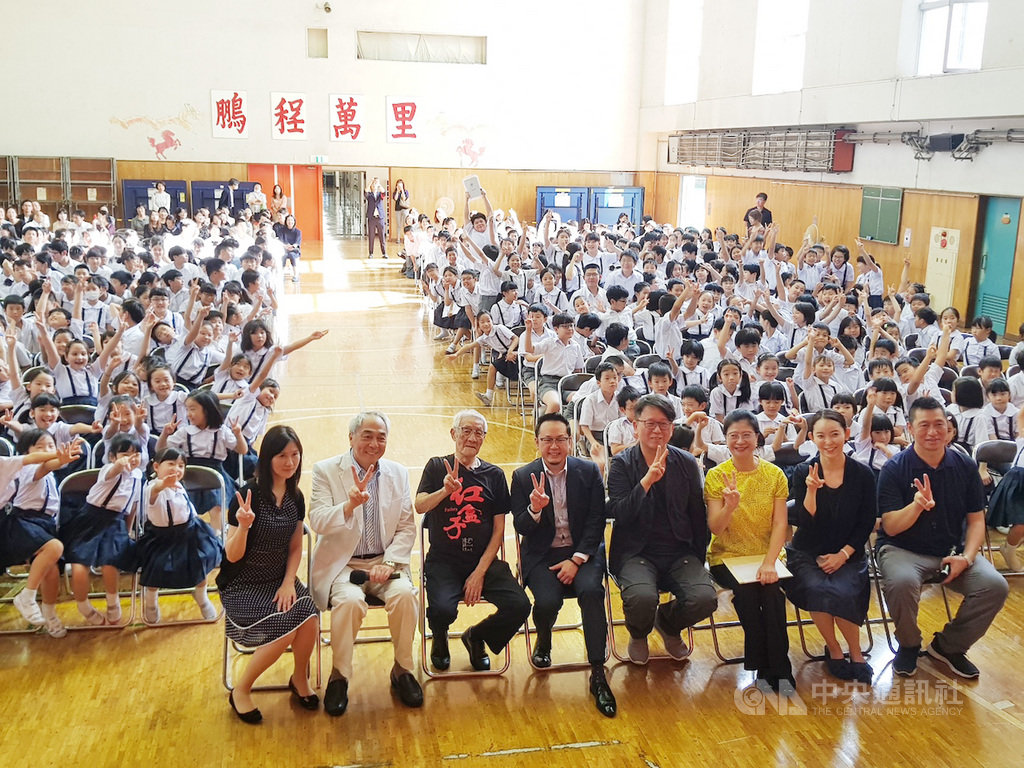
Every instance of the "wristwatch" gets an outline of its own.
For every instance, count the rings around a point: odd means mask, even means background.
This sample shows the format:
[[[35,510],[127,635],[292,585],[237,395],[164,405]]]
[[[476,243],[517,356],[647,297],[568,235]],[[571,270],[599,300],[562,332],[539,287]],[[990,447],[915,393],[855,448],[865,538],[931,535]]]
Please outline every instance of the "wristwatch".
[[[382,563],[382,564],[390,568],[394,571],[399,570],[399,565],[394,561],[389,560]]]

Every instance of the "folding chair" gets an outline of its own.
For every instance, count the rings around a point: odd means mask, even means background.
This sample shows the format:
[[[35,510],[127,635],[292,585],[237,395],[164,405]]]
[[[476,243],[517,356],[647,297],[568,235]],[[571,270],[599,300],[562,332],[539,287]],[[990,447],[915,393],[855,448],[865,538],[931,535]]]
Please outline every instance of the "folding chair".
[[[1011,359],[1011,355],[1014,348],[1013,346],[999,344],[998,347],[1001,360],[1007,361]]]
[[[633,362],[633,367],[637,369],[644,368],[649,368],[652,364],[660,362],[665,362],[665,358],[658,354],[644,354],[638,356]]]
[[[1014,364],[1009,366],[1006,373],[1007,377],[1008,378],[1013,376],[1020,372],[1020,367],[1016,364]]]
[[[976,378],[980,378],[978,367],[977,365],[967,365],[962,368],[960,372],[960,376],[968,376]]]
[[[616,638],[616,627],[625,626],[625,618],[615,618],[616,614],[613,608],[612,591],[612,584],[621,597],[621,588],[609,569],[606,574],[606,587],[605,594],[607,615],[609,627],[609,649],[612,656],[618,661],[623,663],[630,662],[628,656],[623,655]],[[661,660],[684,661],[692,654],[694,646],[694,627],[687,627],[687,652],[683,659],[678,660],[674,659],[666,653],[651,653],[648,660]],[[659,597],[669,594],[667,590],[663,590],[659,584]],[[613,527],[615,523],[614,520],[609,520]],[[619,615],[623,615],[620,610]]]
[[[925,348],[916,347],[908,350],[907,357],[919,363],[925,358],[927,351]]]
[[[890,619],[882,585],[882,580],[875,551],[869,547],[868,551],[869,563],[869,579],[874,582],[876,594],[881,613],[880,620],[882,624],[890,651],[895,654],[899,648],[894,641],[894,631],[890,626]],[[952,620],[953,614],[949,602],[947,590],[944,585],[926,582],[922,585],[921,596],[923,597],[928,586],[936,586],[940,588],[946,614],[948,620]]]
[[[594,375],[598,366],[602,361],[602,355],[592,355],[585,360],[585,372]]]
[[[466,670],[446,671],[435,670],[430,662],[428,646],[428,641],[433,639],[433,633],[429,630],[426,614],[427,603],[426,590],[425,563],[427,550],[426,517],[420,528],[420,611],[421,649],[421,666],[424,673],[431,679],[444,679],[490,677],[502,676],[509,668],[511,663],[510,642],[503,650],[504,661],[500,667],[480,671],[471,669]],[[449,640],[462,638],[463,632],[449,629],[448,636]],[[498,555],[502,560],[505,556],[505,547],[503,539]],[[489,604],[486,600],[481,599],[480,604]]]
[[[1010,470],[1016,456],[1017,448],[1015,441],[999,440],[985,440],[975,446],[973,455],[977,463],[986,463],[995,484]],[[993,553],[995,548],[991,543],[989,527],[986,523],[985,532],[985,544],[983,550],[990,561],[994,564]],[[1007,571],[1001,573],[1005,576],[1017,576],[1024,575],[1024,572]]]
[[[0,456],[5,457],[13,457],[16,453],[14,445],[8,439],[0,437]]]
[[[795,373],[795,368],[790,366],[780,366],[778,371],[777,380],[783,382],[792,378]]]
[[[59,410],[61,419],[69,424],[93,424],[95,421],[96,407],[91,405],[79,404],[73,405],[62,405]],[[90,434],[83,439],[82,446],[82,456],[71,466],[77,466],[83,469],[94,467],[94,458],[95,446],[101,439],[101,435],[94,435]]]
[[[651,354],[652,350],[652,345],[648,342],[642,339],[638,338],[635,343],[640,351],[641,355]]]
[[[219,472],[207,467],[199,466],[186,466],[184,476],[181,483],[187,491],[213,491],[219,494],[222,515],[220,537],[223,542],[226,535],[226,516],[227,502],[224,482]],[[143,622],[147,627],[158,628],[198,624],[210,624],[218,622],[224,613],[220,607],[216,616],[210,619],[179,619],[168,621],[162,619],[157,623],[146,621],[144,609],[142,612]],[[188,595],[191,600],[192,587],[176,589],[157,588],[157,603],[159,607],[161,597]],[[144,522],[146,503],[140,506],[138,533],[141,537]],[[142,497],[145,501],[149,492],[149,483],[143,487]],[[138,590],[139,600],[144,600],[144,586]],[[213,580],[212,573],[207,575],[208,583]],[[208,593],[216,591],[215,587],[208,587]]]
[[[528,661],[533,669],[539,671],[551,671],[590,668],[590,662],[585,659],[581,661],[553,663],[547,667],[537,667],[533,660],[533,642],[531,638],[532,631],[530,623],[532,612],[527,616],[524,626],[524,637]],[[517,567],[519,582],[526,590],[525,575],[522,570],[522,563],[520,537],[515,535],[517,562]],[[552,628],[552,633],[571,630],[582,631],[582,618],[579,621],[561,624],[556,623]],[[606,597],[608,591],[607,572],[603,581]],[[605,662],[609,657],[609,649],[606,641]]]
[[[698,624],[691,627],[691,638],[694,631],[711,631],[714,653],[723,664],[736,664],[744,662],[744,656],[741,654],[737,656],[726,656],[722,651],[717,630],[731,628],[740,627],[741,625],[738,619],[729,620],[722,622],[717,622],[713,613],[705,624]],[[731,590],[718,588],[717,595],[719,602],[719,607],[732,594]]]
[[[60,520],[79,510],[85,502],[89,490],[98,481],[99,469],[85,469],[73,473],[62,480],[58,489],[60,497]],[[118,598],[128,600],[128,609],[122,612],[122,622],[113,625],[67,624],[68,631],[89,630],[103,630],[122,629],[134,623],[136,611],[136,598],[138,590],[138,569],[132,573],[121,572],[119,581],[126,576],[131,580],[130,590],[119,589]],[[139,515],[138,500],[136,506],[129,516],[129,527],[134,524]],[[87,596],[89,600],[104,598],[106,593],[90,591]],[[67,590],[71,595],[70,586],[67,582],[67,571],[65,571]]]
[[[229,638],[225,632],[223,655],[223,666],[222,681],[225,688],[230,691],[234,689],[233,678],[233,667],[241,658],[250,656],[255,650],[241,646]],[[306,562],[306,582],[307,586],[312,582],[312,531],[303,523],[303,531],[306,550],[305,554]],[[316,674],[314,687],[320,687],[322,671],[320,656],[320,645],[318,641],[313,650],[313,660]],[[275,691],[290,690],[287,683],[268,684],[253,686],[252,691]]]
[[[919,333],[909,333],[904,339],[904,346],[908,349],[918,348],[918,343]]]

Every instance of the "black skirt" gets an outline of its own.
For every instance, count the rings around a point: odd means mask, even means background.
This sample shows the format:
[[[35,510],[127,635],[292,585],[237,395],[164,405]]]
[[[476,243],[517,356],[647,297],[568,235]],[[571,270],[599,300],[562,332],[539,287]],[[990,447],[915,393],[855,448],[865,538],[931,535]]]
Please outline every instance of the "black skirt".
[[[50,540],[57,538],[57,528],[55,518],[41,511],[22,509],[13,506],[9,512],[0,519],[0,567],[6,568],[15,565],[22,565],[31,560],[37,551]]]
[[[1015,467],[1011,468],[996,486],[989,500],[987,520],[990,527],[1007,527],[1015,525],[1024,524],[1024,467]]]
[[[59,534],[65,546],[63,559],[67,562],[93,566],[114,566],[123,571],[133,571],[137,566],[135,543],[129,537],[125,519],[120,513],[90,504],[87,504],[76,513],[62,522]]]
[[[194,587],[204,580],[220,563],[223,556],[223,546],[210,526],[200,519],[193,517],[187,522],[170,526],[156,526],[147,521],[137,547],[138,558],[141,568],[140,582],[143,586],[170,589],[181,589]]]
[[[831,574],[826,573],[817,565],[816,558],[798,549],[787,547],[787,566],[794,576],[781,582],[787,598],[800,609],[811,612],[821,612],[844,619],[861,626],[867,617],[870,593],[866,561],[864,557],[852,558],[838,570]]]

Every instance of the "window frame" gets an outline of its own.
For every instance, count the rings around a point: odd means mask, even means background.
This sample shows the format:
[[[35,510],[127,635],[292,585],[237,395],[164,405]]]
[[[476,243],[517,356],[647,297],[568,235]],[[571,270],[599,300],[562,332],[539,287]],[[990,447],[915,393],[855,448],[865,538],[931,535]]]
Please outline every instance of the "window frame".
[[[950,67],[949,65],[953,10],[955,6],[966,5],[984,5],[986,9],[986,28],[989,0],[922,0],[918,5],[920,16],[918,34],[918,47],[917,76],[922,77],[936,76],[940,74],[947,74],[968,73],[980,71],[982,67],[980,62],[978,68]],[[942,8],[946,8],[945,32],[941,73],[921,73],[920,48],[922,41],[922,34],[925,15],[927,11],[936,10]],[[982,55],[984,50],[984,39],[982,45]],[[982,34],[984,38],[984,28]]]

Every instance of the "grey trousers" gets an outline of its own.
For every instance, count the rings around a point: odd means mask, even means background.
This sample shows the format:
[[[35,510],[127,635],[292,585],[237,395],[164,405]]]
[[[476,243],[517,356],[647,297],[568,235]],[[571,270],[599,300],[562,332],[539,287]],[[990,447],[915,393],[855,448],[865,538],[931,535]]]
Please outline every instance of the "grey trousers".
[[[676,597],[662,608],[665,627],[672,632],[678,632],[710,616],[717,606],[717,594],[710,575],[699,558],[689,555],[681,557],[671,557],[656,561],[638,555],[625,561],[616,577],[621,590],[625,623],[632,638],[644,638],[652,631],[659,606],[659,590],[671,592]]]
[[[1000,575],[986,558],[979,554],[975,559],[974,564],[946,586],[965,597],[955,615],[937,634],[941,636],[941,644],[944,650],[951,653],[964,653],[983,636],[1007,598],[1008,586],[1004,577]],[[895,623],[895,635],[901,647],[919,647],[922,643],[922,635],[917,620],[922,585],[933,577],[941,566],[941,557],[922,555],[891,545],[884,545],[877,551],[877,560],[882,578],[882,584],[889,613]]]

